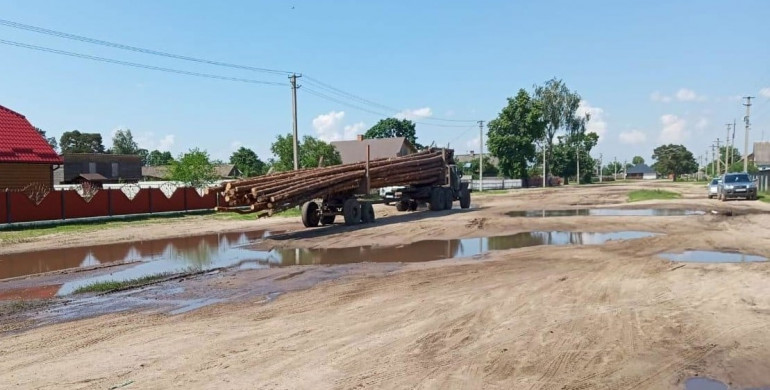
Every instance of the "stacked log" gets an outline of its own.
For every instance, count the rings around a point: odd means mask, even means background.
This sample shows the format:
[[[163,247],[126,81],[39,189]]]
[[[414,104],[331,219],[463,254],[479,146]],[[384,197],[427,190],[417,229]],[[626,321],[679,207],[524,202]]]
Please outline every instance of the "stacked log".
[[[367,173],[367,162],[311,168],[287,172],[276,173],[253,178],[231,181],[208,190],[221,193],[227,206],[216,208],[221,211],[253,212],[266,211],[269,216],[276,212],[300,205],[309,200],[352,194],[358,192],[366,187]],[[443,184],[446,176],[446,163],[453,160],[453,151],[449,149],[430,149],[406,156],[372,160],[368,162],[368,179],[370,189],[391,186],[426,185]]]

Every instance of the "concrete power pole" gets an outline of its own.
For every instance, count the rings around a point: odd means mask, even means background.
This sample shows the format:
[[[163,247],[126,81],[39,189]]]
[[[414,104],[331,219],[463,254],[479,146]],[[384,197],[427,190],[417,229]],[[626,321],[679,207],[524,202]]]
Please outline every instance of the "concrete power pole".
[[[720,141],[718,137],[716,140],[716,153],[717,175],[721,175],[721,158],[720,145]]]
[[[599,163],[599,175],[600,183],[603,182],[603,174],[602,169],[603,171],[602,164],[602,157],[603,157],[601,153],[600,152]]]
[[[292,125],[293,135],[293,160],[294,170],[299,170],[298,149],[298,141],[297,118],[297,91],[298,87],[296,81],[298,77],[301,77],[301,75],[293,74],[289,77],[291,83],[292,93],[292,115],[293,121]]]
[[[483,133],[484,121],[478,121],[480,132],[480,141],[479,168],[479,191],[482,192],[483,190]]]
[[[745,131],[744,154],[744,172],[748,172],[748,159],[749,151],[748,153],[749,141],[750,119],[750,115],[751,99],[754,97],[748,96],[744,97],[747,101],[747,102],[743,104],[746,108],[746,115],[744,119],[745,123]]]
[[[725,140],[726,149],[725,154],[725,173],[729,172],[730,162],[731,164],[730,157],[731,148],[730,143],[730,133],[731,125],[733,124],[728,123],[727,126],[727,136]]]
[[[711,153],[712,157],[711,168],[712,177],[715,177],[716,175],[715,155],[714,148],[714,144],[712,144],[711,147]]]

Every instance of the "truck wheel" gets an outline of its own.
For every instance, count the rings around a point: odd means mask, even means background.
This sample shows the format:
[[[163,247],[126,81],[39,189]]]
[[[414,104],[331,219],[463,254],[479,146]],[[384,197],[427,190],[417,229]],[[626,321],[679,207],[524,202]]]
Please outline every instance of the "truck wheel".
[[[460,197],[460,205],[462,209],[467,209],[470,207],[471,201],[471,195],[469,189],[464,189],[466,190],[461,190]]]
[[[322,216],[320,220],[321,224],[324,225],[330,225],[334,223],[336,215],[330,215],[326,216]]]
[[[361,219],[363,223],[373,223],[375,220],[375,214],[374,209],[371,203],[363,203],[361,207],[362,209],[362,214]]]
[[[453,191],[449,188],[444,188],[444,201],[445,199],[444,205],[444,209],[447,210],[451,210],[453,206],[453,204],[454,198],[453,200],[454,195]]]
[[[311,201],[303,203],[301,210],[301,216],[304,227],[317,227],[320,221],[320,217],[318,212],[319,208],[318,203]]]
[[[416,200],[410,200],[408,204],[408,210],[411,211],[417,211],[419,204]]]
[[[445,201],[444,200],[444,192],[442,188],[438,187],[434,187],[431,191],[429,209],[432,211],[439,211],[443,210]]]
[[[403,201],[400,201],[396,203],[396,207],[397,211],[402,212],[408,210],[409,206],[407,202]]]
[[[344,221],[346,225],[355,225],[360,223],[361,221],[362,210],[361,205],[356,199],[351,198],[345,201],[343,205],[343,211]]]

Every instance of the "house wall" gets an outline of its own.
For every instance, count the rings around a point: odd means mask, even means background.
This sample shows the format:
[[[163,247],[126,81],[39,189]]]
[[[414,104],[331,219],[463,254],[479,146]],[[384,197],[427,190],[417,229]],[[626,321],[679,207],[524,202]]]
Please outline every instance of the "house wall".
[[[53,175],[51,165],[47,164],[2,163],[0,163],[0,190],[9,189],[14,190],[23,188],[33,183],[41,183],[53,187]]]
[[[141,169],[141,162],[115,161],[91,161],[85,160],[71,161],[67,161],[65,156],[64,170],[62,183],[72,183],[75,178],[81,174],[86,173],[97,173],[113,181],[136,182],[140,180],[142,176]],[[118,163],[118,175],[114,177],[112,170],[112,162]],[[91,172],[90,167],[91,162],[95,164],[95,172]]]
[[[657,175],[654,173],[645,173],[643,177],[643,179],[648,180],[653,180],[657,178]]]

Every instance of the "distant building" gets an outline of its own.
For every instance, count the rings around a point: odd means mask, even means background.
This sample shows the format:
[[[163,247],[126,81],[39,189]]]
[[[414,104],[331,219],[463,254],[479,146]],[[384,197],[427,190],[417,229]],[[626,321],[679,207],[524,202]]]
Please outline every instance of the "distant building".
[[[168,180],[169,170],[169,166],[145,166],[141,167],[141,175],[144,181],[161,181]],[[234,164],[219,164],[214,166],[215,173],[219,179],[231,179],[242,176],[242,174]]]
[[[479,154],[474,153],[474,151],[470,151],[470,153],[466,154],[455,154],[455,160],[460,167],[465,167],[465,163],[478,162],[479,158]],[[490,163],[495,166],[499,166],[499,162],[498,158],[486,153],[484,155],[484,163]]]
[[[657,178],[657,174],[652,168],[645,164],[641,163],[627,169],[626,175],[626,179],[633,180],[652,180]]]
[[[0,190],[9,189],[21,189],[33,183],[38,183],[52,187],[54,183],[53,170],[61,164],[62,160],[51,147],[48,143],[36,130],[24,116],[3,106],[0,106]]]
[[[119,183],[135,183],[141,180],[142,176],[141,166],[141,157],[137,155],[128,155],[85,153],[62,154],[63,168],[54,171],[54,183],[59,184],[80,184],[87,181],[92,184]]]
[[[404,137],[364,139],[362,135],[359,135],[356,140],[340,141],[334,141],[330,143],[339,153],[343,164],[361,162],[366,161],[367,145],[369,146],[370,160],[385,158],[399,157],[414,153],[418,150],[409,141]]]
[[[749,156],[753,158],[754,163],[760,171],[765,171],[770,170],[770,142],[755,142],[753,146],[753,153]]]

